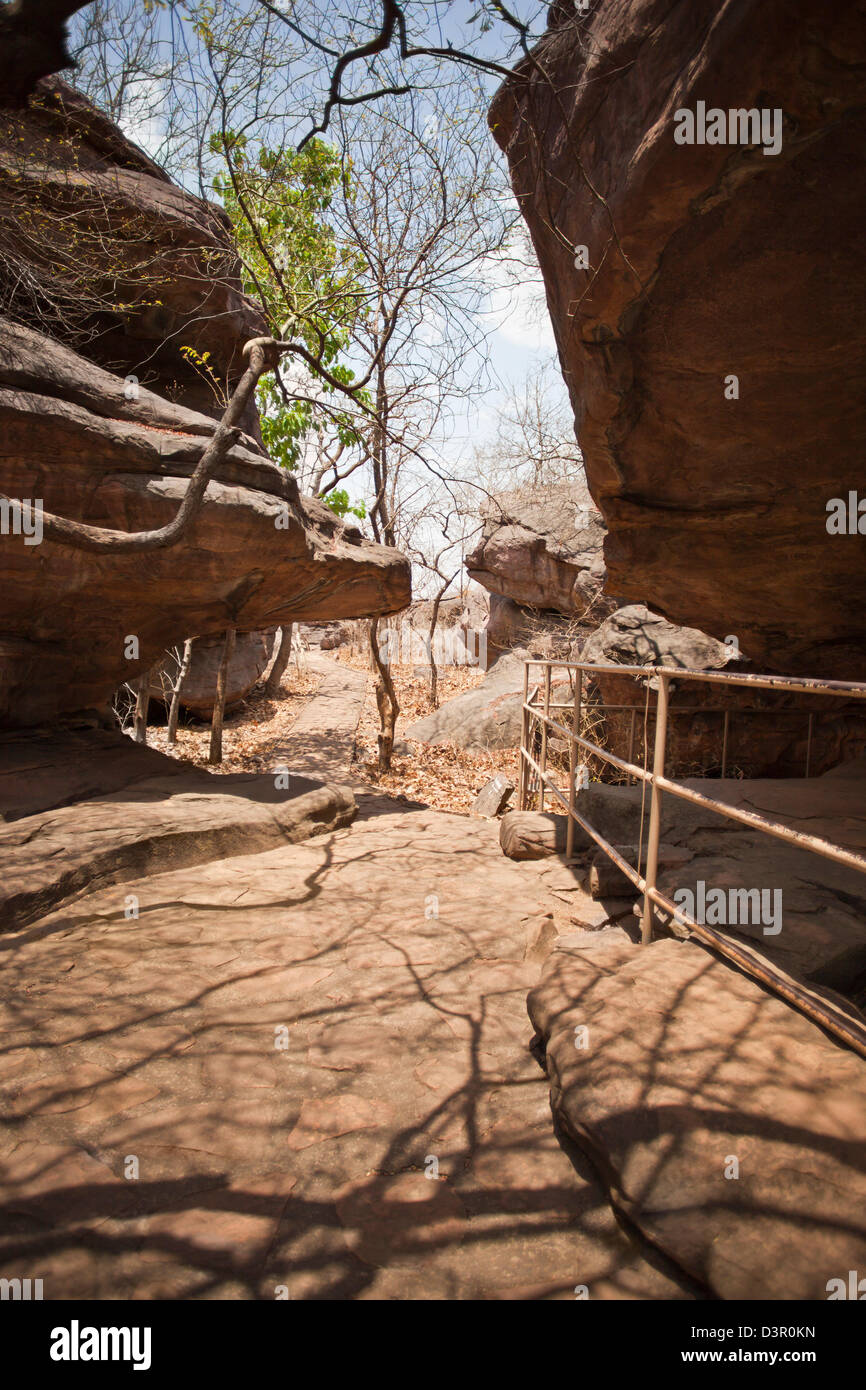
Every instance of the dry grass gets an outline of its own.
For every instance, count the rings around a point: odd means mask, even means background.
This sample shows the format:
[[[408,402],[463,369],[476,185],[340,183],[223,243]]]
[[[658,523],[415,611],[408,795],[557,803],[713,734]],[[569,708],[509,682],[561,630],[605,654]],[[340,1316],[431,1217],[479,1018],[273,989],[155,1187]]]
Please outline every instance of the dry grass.
[[[517,748],[483,753],[470,753],[450,745],[432,745],[405,739],[404,729],[431,711],[428,676],[414,674],[415,667],[395,664],[391,668],[401,710],[395,740],[409,743],[411,754],[394,754],[391,773],[380,775],[377,765],[378,716],[371,682],[357,735],[355,761],[358,773],[392,796],[404,796],[444,811],[468,813],[478,793],[489,780],[500,772],[517,781]],[[439,697],[441,704],[480,684],[485,672],[473,667],[446,667],[439,671]],[[332,655],[359,670],[368,670],[367,655],[341,648]]]
[[[278,700],[266,697],[261,689],[254,690],[223,722],[223,762],[218,766],[208,765],[210,734],[209,724],[197,722],[179,726],[177,743],[172,747],[167,744],[165,726],[153,726],[148,729],[148,745],[181,761],[204,767],[218,774],[268,772],[272,770],[279,750],[304,707],[315,694],[322,680],[321,674],[305,670],[302,657],[300,666],[293,660],[283,677],[282,691]]]
[[[414,675],[414,667],[395,665],[391,668],[401,707],[396,739],[406,741],[412,752],[394,755],[391,773],[380,775],[377,766],[378,717],[371,679],[359,725],[355,753],[355,772],[390,795],[423,802],[439,810],[468,814],[479,791],[493,777],[502,772],[516,781],[517,749],[472,754],[448,745],[432,745],[406,740],[402,730],[431,711],[427,675]],[[314,697],[323,677],[305,670],[301,659],[300,671],[294,660],[284,677],[280,700],[268,699],[257,690],[224,721],[222,765],[209,769],[218,773],[269,772],[278,760],[277,753],[306,704]],[[147,744],[179,760],[207,768],[210,730],[207,723],[188,723],[179,727],[177,745],[168,747],[165,726],[150,726]],[[476,667],[446,667],[439,672],[440,704],[478,685],[485,674]],[[367,654],[341,648],[326,655],[357,670],[369,671]]]

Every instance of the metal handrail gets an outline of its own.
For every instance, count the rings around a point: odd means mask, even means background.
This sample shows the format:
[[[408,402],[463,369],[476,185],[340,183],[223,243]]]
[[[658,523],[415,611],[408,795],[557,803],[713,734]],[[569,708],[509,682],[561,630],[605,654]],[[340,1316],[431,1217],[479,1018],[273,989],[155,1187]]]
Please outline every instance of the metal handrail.
[[[593,663],[532,659],[524,663],[519,807],[525,809],[528,770],[531,766],[538,779],[538,810],[543,810],[547,790],[565,807],[568,816],[566,859],[573,859],[575,824],[585,831],[643,895],[641,939],[643,945],[652,941],[654,908],[661,908],[693,934],[866,1058],[866,1026],[839,1006],[795,980],[755,950],[694,919],[657,888],[662,792],[668,793],[756,830],[865,874],[866,858],[831,842],[712,798],[664,775],[670,682],[674,680],[704,681],[750,688],[796,690],[802,693],[866,699],[866,684],[791,677],[780,677],[662,667],[604,666]],[[603,748],[580,734],[584,672],[628,674],[644,678],[658,678],[652,772]],[[577,751],[579,747],[651,787],[651,798],[645,875],[634,869],[576,808]],[[550,689],[553,668],[576,671],[571,730],[551,716]],[[569,790],[567,799],[547,772],[547,730],[553,730],[569,742]],[[544,706],[531,703],[540,693],[537,683],[529,694],[529,669],[536,666],[544,669]],[[533,724],[542,726],[540,761],[532,756],[529,745]]]

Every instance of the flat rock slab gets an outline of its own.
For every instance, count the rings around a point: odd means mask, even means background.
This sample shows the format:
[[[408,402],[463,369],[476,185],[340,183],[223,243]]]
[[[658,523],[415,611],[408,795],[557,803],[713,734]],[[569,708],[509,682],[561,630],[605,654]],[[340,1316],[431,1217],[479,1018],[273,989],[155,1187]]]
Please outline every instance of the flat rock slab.
[[[150,778],[180,777],[188,779],[195,774],[192,768],[156,750],[136,743],[118,730],[90,727],[81,729],[17,731],[0,737],[0,821],[9,822],[44,811],[106,795]]]
[[[707,922],[755,947],[779,968],[807,983],[843,993],[861,1007],[866,1001],[866,874],[752,830],[712,811],[664,794],[662,801],[661,837],[666,848],[660,855],[659,887],[673,898],[678,890],[721,889],[729,900],[732,890],[765,892],[774,920],[768,923],[754,909]],[[866,760],[858,759],[816,779],[685,779],[685,785],[717,801],[785,825],[798,832],[827,840],[866,858]],[[641,825],[641,788],[593,783],[578,794],[577,809],[611,843],[637,843]],[[562,853],[565,817],[545,816],[547,824],[557,821],[556,835],[530,812],[502,820],[503,847],[506,853],[538,845],[538,853]],[[643,827],[645,844],[650,810],[647,797]],[[676,863],[676,849],[688,852]]]
[[[553,1105],[562,1125],[603,1173],[615,1205],[660,1249],[719,1298],[728,1299],[827,1299],[827,1282],[866,1265],[866,1064],[787,1006],[692,943],[662,941],[641,949],[616,930],[572,940],[549,956],[540,985],[529,995],[529,1013],[546,1046]]]
[[[573,1299],[580,1284],[595,1298],[689,1298],[690,1285],[622,1233],[595,1173],[554,1134],[546,1079],[532,1052],[525,1000],[539,967],[524,959],[533,924],[544,919],[547,897],[535,865],[514,865],[501,855],[495,824],[476,818],[407,809],[371,796],[352,825],[277,848],[177,867],[143,862],[140,878],[97,888],[1,940],[0,1107],[8,1122],[0,1133],[0,1268],[4,1277],[42,1277],[46,1299],[273,1299],[284,1288],[292,1299]],[[98,816],[109,839],[119,806],[106,798],[79,806],[80,834],[65,821],[68,844],[95,844]],[[219,800],[187,803],[202,826],[220,811]],[[124,895],[140,900],[137,920],[123,918]]]
[[[0,826],[0,849],[5,867],[0,890],[0,931],[17,929],[93,888],[124,883],[161,869],[197,864],[294,843],[350,822],[356,812],[356,801],[349,787],[325,785],[292,774],[282,777],[263,775],[215,776],[164,758],[167,773],[135,780],[103,797],[30,815]],[[155,765],[149,751],[131,746],[148,770]],[[132,758],[126,772],[136,764]]]

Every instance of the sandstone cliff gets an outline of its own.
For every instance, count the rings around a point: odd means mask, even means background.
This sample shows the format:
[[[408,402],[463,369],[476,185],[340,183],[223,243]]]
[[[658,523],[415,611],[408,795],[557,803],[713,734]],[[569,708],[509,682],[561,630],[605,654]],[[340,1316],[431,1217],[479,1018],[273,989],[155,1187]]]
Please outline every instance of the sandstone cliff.
[[[0,495],[67,518],[131,533],[163,526],[173,518],[220,410],[215,395],[178,351],[190,342],[230,389],[242,370],[242,344],[264,327],[254,307],[242,294],[226,222],[219,210],[177,188],[108,121],[56,79],[41,84],[27,109],[0,115]],[[256,415],[249,413],[244,434],[208,485],[200,513],[181,542],[169,548],[138,554],[96,554],[26,535],[11,512],[4,513],[0,537],[0,726],[32,725],[84,710],[105,712],[112,689],[146,671],[169,648],[190,635],[218,634],[229,625],[247,632],[293,621],[367,616],[400,610],[410,598],[409,564],[399,553],[369,543],[320,503],[300,496],[294,479],[269,460],[258,443]],[[75,289],[76,248],[93,287],[93,311]],[[56,246],[46,242],[41,221],[62,211],[64,231]]]
[[[608,588],[624,601],[644,602],[673,621],[722,637],[734,633],[758,666],[851,679],[862,677],[866,647],[866,538],[827,534],[827,501],[861,485],[866,413],[864,403],[866,266],[860,251],[866,186],[862,70],[866,41],[862,6],[847,0],[820,9],[801,0],[612,0],[581,16],[570,2],[555,6],[553,28],[499,91],[489,114],[493,134],[508,156],[515,189],[536,248],[591,491],[606,519]],[[711,109],[780,112],[778,153],[757,144],[675,143],[676,112],[697,112],[699,101]],[[738,396],[726,397],[726,380],[738,378]]]

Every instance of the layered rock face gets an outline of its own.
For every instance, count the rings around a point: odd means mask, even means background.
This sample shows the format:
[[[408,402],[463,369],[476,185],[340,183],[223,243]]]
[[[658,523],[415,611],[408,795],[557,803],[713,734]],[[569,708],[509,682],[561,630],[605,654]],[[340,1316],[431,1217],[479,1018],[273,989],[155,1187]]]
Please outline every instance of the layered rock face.
[[[0,247],[5,265],[0,288],[0,312],[60,339],[102,366],[218,419],[222,411],[221,394],[231,390],[243,372],[242,344],[266,330],[261,314],[240,291],[239,264],[224,211],[180,189],[144,152],[127,140],[113,123],[58,77],[40,81],[26,109],[0,111]],[[247,430],[256,434],[256,414],[250,411]]]
[[[633,0],[597,5],[583,17],[568,2],[555,7],[553,28],[500,91],[490,109],[491,128],[510,161],[512,179],[538,255],[589,484],[609,529],[605,549],[609,591],[720,638],[735,633],[758,667],[852,679],[863,676],[866,647],[866,540],[859,534],[827,534],[827,502],[861,486],[866,417],[864,401],[866,268],[858,248],[864,216],[866,114],[861,97],[866,38],[861,6],[847,0],[821,12],[804,0]],[[678,110],[693,113],[696,137],[705,133],[700,113],[750,111],[767,113],[767,137],[741,145],[739,117],[724,124],[734,143],[677,143]]]
[[[483,533],[465,563],[470,576],[491,592],[488,638],[492,654],[523,644],[535,650],[543,633],[564,637],[570,631],[573,637],[591,629],[615,605],[604,596],[605,570],[602,549],[605,530],[601,517],[583,485],[560,484],[544,489],[523,489],[497,496],[485,509]]]
[[[138,554],[102,554],[73,549],[38,537],[38,508],[71,519],[131,533],[161,527],[174,518],[205,443],[213,435],[216,397],[185,366],[179,347],[189,340],[229,386],[240,369],[243,343],[263,325],[240,291],[226,228],[219,212],[176,188],[109,123],[64,91],[67,114],[62,138],[53,130],[56,108],[45,118],[44,85],[34,105],[20,114],[0,113],[7,140],[0,154],[0,241],[7,253],[0,276],[0,295],[10,317],[0,317],[0,494],[25,507],[17,513],[5,503],[0,530],[0,726],[28,726],[84,710],[106,711],[112,689],[138,676],[186,636],[263,629],[294,621],[367,616],[401,610],[410,598],[409,563],[395,551],[369,543],[318,502],[300,497],[295,480],[268,460],[257,441],[255,416],[207,488],[200,513],[179,544]],[[124,312],[108,313],[105,284],[94,278],[95,317],[70,294],[73,242],[65,242],[55,278],[39,227],[48,207],[54,213],[65,200],[68,224],[80,237],[89,281],[103,246],[107,267],[129,255],[137,267],[153,264],[163,279],[117,284],[118,302],[133,296]],[[72,172],[63,162],[77,127],[85,127]],[[18,283],[16,267],[32,274],[37,289],[28,297]],[[36,230],[21,240],[30,209]],[[106,356],[117,370],[109,371],[95,359]],[[197,410],[167,397],[192,398]],[[149,371],[162,395],[145,386]]]
[[[190,634],[211,635],[232,626],[244,632],[298,620],[363,616],[400,610],[410,598],[409,564],[398,552],[366,542],[357,530],[344,527],[322,503],[300,497],[295,480],[270,462],[250,440],[234,448],[208,487],[200,514],[179,545],[142,554],[94,554],[12,533],[0,536],[0,582],[4,597],[0,651],[0,725],[28,725],[52,719],[62,712],[104,707],[113,688],[150,668],[164,651]],[[162,526],[175,515],[203,444],[216,427],[211,420],[143,390],[133,402],[124,398],[124,381],[44,336],[7,322],[0,329],[0,427],[5,441],[0,490],[11,498],[41,499],[47,511],[106,527],[132,532]]]

